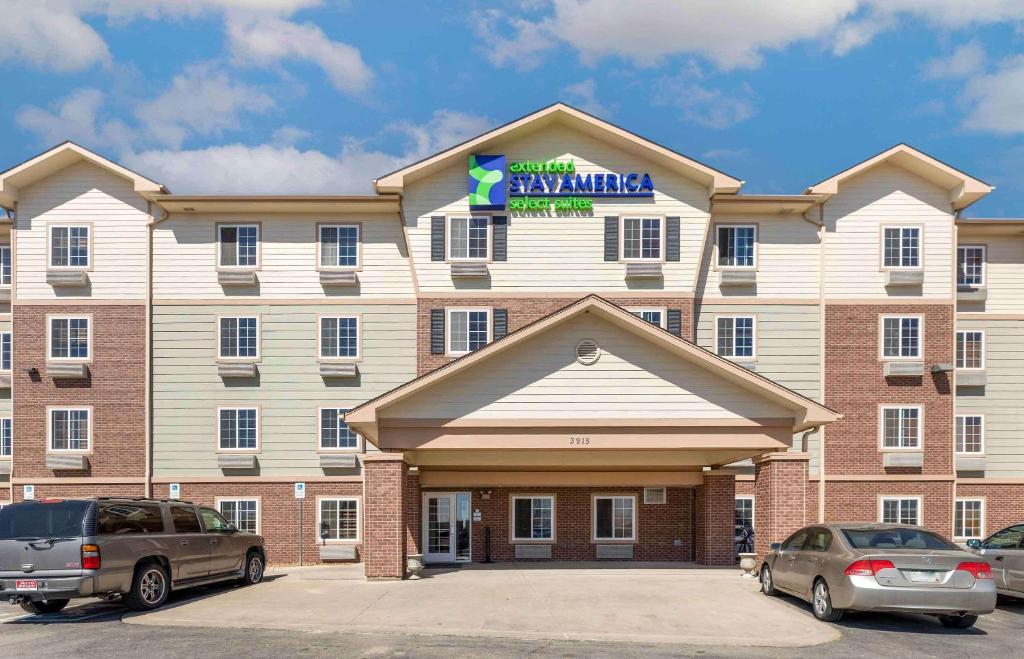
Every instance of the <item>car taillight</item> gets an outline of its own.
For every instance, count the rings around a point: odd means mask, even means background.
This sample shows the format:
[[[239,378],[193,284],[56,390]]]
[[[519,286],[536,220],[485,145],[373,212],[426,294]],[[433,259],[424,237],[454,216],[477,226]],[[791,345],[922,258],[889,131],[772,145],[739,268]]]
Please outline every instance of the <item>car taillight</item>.
[[[977,580],[989,580],[993,579],[992,573],[990,565],[984,562],[962,562],[957,566],[956,570],[962,570],[968,572]]]
[[[885,560],[867,559],[863,559],[851,563],[844,571],[847,576],[875,576],[880,571],[884,569],[891,569],[895,567],[891,561]]]
[[[100,569],[101,563],[99,547],[97,545],[89,544],[84,544],[81,546],[82,562],[82,569]]]

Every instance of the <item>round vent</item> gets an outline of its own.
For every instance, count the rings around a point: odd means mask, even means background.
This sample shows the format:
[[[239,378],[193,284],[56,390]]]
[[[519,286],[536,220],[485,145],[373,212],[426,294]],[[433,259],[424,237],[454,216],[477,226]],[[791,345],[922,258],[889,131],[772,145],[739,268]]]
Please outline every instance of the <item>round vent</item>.
[[[584,339],[577,344],[575,351],[577,361],[584,365],[591,365],[597,362],[601,355],[601,350],[598,344],[594,341],[590,339]]]

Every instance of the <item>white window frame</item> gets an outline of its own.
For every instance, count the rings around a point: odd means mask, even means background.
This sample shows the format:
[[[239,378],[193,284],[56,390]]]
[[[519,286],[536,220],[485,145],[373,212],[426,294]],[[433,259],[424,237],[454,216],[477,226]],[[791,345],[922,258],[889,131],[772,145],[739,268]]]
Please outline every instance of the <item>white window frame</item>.
[[[638,508],[636,495],[606,494],[596,494],[592,496],[592,529],[591,538],[593,543],[632,543],[637,541],[637,534]],[[598,525],[597,520],[598,501],[604,499],[627,499],[631,500],[632,511],[631,530],[631,536],[622,538],[610,537],[599,537],[597,534]],[[614,518],[612,523],[614,535]],[[613,517],[614,515],[614,502],[613,504]]]
[[[46,339],[47,345],[46,349],[47,361],[52,362],[60,362],[83,363],[91,361],[93,353],[93,345],[92,318],[91,314],[66,315],[55,314],[46,316]],[[52,332],[53,320],[64,320],[69,322],[69,343],[68,350],[70,355],[70,320],[85,320],[87,324],[86,329],[87,334],[86,339],[86,351],[87,353],[85,357],[59,357],[53,355]]]
[[[261,357],[262,329],[261,317],[258,315],[225,315],[217,317],[217,356],[219,361],[246,362],[258,361]],[[255,319],[256,323],[255,327],[256,331],[256,352],[255,356],[227,356],[222,353],[222,320],[233,320],[251,319]]]
[[[243,271],[248,271],[259,270],[261,266],[262,244],[262,226],[258,223],[243,223],[217,223],[216,228],[216,262],[218,270]],[[222,234],[223,230],[228,228],[255,228],[256,232],[255,259],[255,263],[251,265],[238,265],[238,244],[236,241],[235,264],[222,264],[223,247]]]
[[[544,494],[522,494],[510,496],[511,506],[511,521],[510,530],[511,542],[516,543],[554,544],[556,541],[556,530],[557,526],[556,517],[556,500],[554,495]],[[534,512],[533,508],[532,501],[537,499],[546,499],[550,501],[551,505],[551,533],[550,537],[544,538],[535,538],[531,537],[527,538],[516,536],[516,500],[531,500],[531,535],[533,526],[533,516]]]
[[[325,410],[334,410],[338,413],[339,421],[344,424],[344,416],[351,408],[324,406],[318,408],[316,420],[317,426],[317,444],[319,452],[332,453],[354,453],[361,452],[363,444],[363,439],[361,434],[349,428],[349,430],[355,435],[356,441],[355,446],[351,447],[330,447],[324,446],[323,441],[322,415]]]
[[[47,452],[54,453],[87,454],[92,452],[93,445],[92,440],[94,419],[93,416],[93,409],[88,406],[52,406],[46,408],[47,430]],[[54,412],[69,412],[69,417],[71,412],[86,412],[87,418],[85,444],[85,448],[54,448],[53,421],[53,416]]]
[[[955,540],[966,540],[974,538],[984,539],[987,535],[985,531],[986,525],[986,501],[984,497],[956,497],[954,504],[953,535]],[[979,533],[976,535],[969,535],[962,533],[964,524],[964,519],[960,512],[960,504],[969,502],[972,503],[979,503]]]
[[[663,505],[667,504],[667,487],[659,487],[643,487],[643,501],[644,505]],[[654,496],[655,491],[659,493],[660,500],[656,499]]]
[[[356,537],[353,539],[340,539],[328,538],[322,541],[328,544],[349,545],[357,544],[361,543],[362,533],[362,501],[360,497],[354,496],[318,496],[316,500],[317,514],[315,531],[317,540],[320,543],[320,532],[322,521],[322,502],[327,501],[356,501]]]
[[[754,495],[737,495],[733,498],[737,502],[741,500],[750,502],[751,518],[751,529],[756,530],[756,503]],[[735,517],[735,505],[734,507],[734,519]]]
[[[890,501],[899,501],[898,517],[902,517],[903,505],[904,501],[916,501],[917,507],[917,517],[916,522],[912,525],[921,526],[924,518],[923,503],[923,498],[918,495],[880,495],[878,501],[878,517],[879,523],[890,523],[901,524],[904,522],[884,522],[884,514],[885,502]]]
[[[757,224],[727,223],[715,224],[715,244],[714,267],[720,270],[736,269],[741,270],[748,270],[757,269],[758,265],[759,249],[759,233]],[[753,230],[753,244],[752,265],[724,265],[720,263],[722,252],[719,240],[720,236],[719,231],[724,228],[727,229],[744,229],[749,228]]]
[[[216,409],[215,423],[216,425],[216,448],[217,452],[231,453],[256,453],[260,452],[262,443],[261,438],[262,429],[261,416],[261,409],[257,406],[221,406]],[[256,445],[252,448],[227,448],[223,447],[222,442],[221,411],[236,411],[236,426],[237,424],[237,412],[244,410],[253,410],[255,413],[255,435]]]
[[[316,233],[317,247],[317,266],[319,270],[340,271],[348,271],[357,270],[362,267],[362,228],[361,224],[355,223],[322,223],[317,225]],[[324,265],[322,251],[323,242],[322,233],[324,229],[340,229],[342,228],[348,229],[353,227],[356,231],[356,262],[352,265]]]
[[[915,452],[923,450],[924,425],[924,409],[922,405],[883,405],[879,407],[878,418],[878,442],[879,450],[884,451],[910,451]],[[917,410],[917,425],[916,442],[914,446],[903,445],[902,436],[900,446],[885,446],[885,412],[888,410],[906,410],[912,409]],[[901,412],[900,417],[900,424],[902,429],[903,414]]]
[[[227,497],[215,497],[215,510],[222,515],[226,517],[221,509],[221,504],[225,502],[254,502],[256,506],[255,510],[256,516],[256,528],[255,533],[260,534],[262,526],[261,523],[261,504],[260,497],[238,497],[231,496]]]
[[[979,245],[968,244],[957,246],[957,277],[956,282],[958,287],[979,288],[984,288],[987,284],[987,245]],[[978,283],[961,283],[961,278],[962,272],[960,266],[961,261],[960,256],[961,250],[972,250],[976,249],[981,251],[981,281]]]
[[[322,314],[317,317],[317,355],[318,361],[325,362],[359,362],[362,358],[362,323],[360,314]],[[330,320],[354,319],[356,322],[356,352],[354,356],[348,356],[324,355],[323,330],[323,322],[325,319]]]
[[[456,356],[460,356],[473,352],[473,350],[457,351],[452,349],[452,315],[456,313],[465,313],[482,312],[486,314],[486,320],[485,324],[486,328],[487,336],[484,346],[488,345],[493,339],[493,316],[491,307],[451,307],[445,309],[445,350],[447,355]],[[468,314],[467,317],[467,334],[469,330],[468,327]],[[467,335],[467,347],[469,347],[468,333]]]
[[[10,288],[13,281],[13,273],[14,267],[12,246],[9,244],[0,244],[0,288]],[[2,269],[3,267],[3,260],[2,255],[5,250],[8,255],[8,263],[9,271],[6,278],[7,280],[5,283]]]
[[[880,315],[878,329],[878,351],[879,359],[886,361],[920,361],[923,357],[924,327],[924,318],[920,315],[894,315]],[[895,320],[899,321],[898,339],[901,353],[903,342],[903,320],[913,319],[917,321],[917,331],[916,354],[906,356],[902,355],[890,356],[885,354],[885,325],[887,320]]]
[[[924,263],[924,227],[920,225],[885,225],[881,226],[880,263],[882,270],[919,270],[923,269]],[[896,229],[900,231],[900,264],[894,266],[885,264],[885,235],[886,231],[891,229]],[[902,244],[903,232],[907,230],[917,230],[918,234],[917,245],[917,265],[903,265]]]
[[[663,307],[631,307],[626,310],[647,322],[641,315],[643,313],[660,313],[661,323],[649,323],[655,326],[664,329],[667,327],[667,308]]]
[[[620,260],[624,262],[664,262],[666,251],[666,238],[665,234],[666,224],[664,216],[650,215],[630,215],[621,217],[619,224],[619,248]],[[653,220],[658,222],[659,232],[659,254],[655,257],[643,257],[642,224],[644,220]],[[636,220],[641,221],[641,257],[627,257],[625,250],[625,237],[627,221]]]
[[[46,246],[47,259],[46,264],[47,269],[54,270],[79,271],[86,271],[91,269],[93,264],[93,243],[94,237],[92,224],[74,224],[59,223],[47,225]],[[70,229],[85,229],[87,235],[86,254],[87,265],[70,265]],[[53,260],[54,256],[53,251],[52,235],[55,228],[69,229],[69,265],[54,265]]]
[[[0,373],[11,373],[13,368],[13,332],[11,330],[0,332]],[[4,351],[3,347],[6,343],[7,347],[7,360],[11,363],[7,368],[3,367],[3,355]]]
[[[954,338],[955,360],[955,368],[959,371],[980,371],[986,369],[986,334],[984,330],[978,329],[963,329],[961,330],[956,330]],[[960,343],[959,339],[961,334],[980,334],[980,365],[975,367],[970,367],[960,366],[961,358],[959,347]]]
[[[492,232],[493,223],[490,215],[470,214],[447,215],[445,225],[445,253],[448,261],[457,262],[486,262],[491,260],[492,256],[493,230]],[[486,243],[486,254],[481,257],[469,257],[469,240],[470,222],[474,219],[485,219]],[[467,220],[466,238],[467,256],[454,256],[452,252],[453,244],[451,237],[451,228],[452,220],[463,220]]]
[[[0,425],[0,459],[8,460],[13,458],[13,416],[10,415],[0,417],[0,424],[7,423],[10,427],[10,435],[8,438],[8,448],[6,452],[3,452],[3,448],[2,425]]]
[[[985,415],[981,414],[956,414],[954,421],[954,450],[956,455],[967,456],[979,456],[985,454],[986,436],[985,419]],[[961,451],[959,446],[963,443],[958,433],[958,429],[962,427],[966,430],[966,423],[961,423],[961,419],[965,420],[968,418],[979,418],[980,439],[978,451]]]
[[[735,314],[731,315],[718,315],[713,317],[713,338],[714,352],[721,357],[732,360],[748,361],[757,359],[758,329],[757,316],[753,315]],[[736,355],[736,338],[735,321],[738,319],[750,319],[752,323],[751,337],[752,343],[752,351],[750,355]],[[719,320],[731,320],[733,327],[733,343],[731,347],[732,354],[726,355],[719,352]]]

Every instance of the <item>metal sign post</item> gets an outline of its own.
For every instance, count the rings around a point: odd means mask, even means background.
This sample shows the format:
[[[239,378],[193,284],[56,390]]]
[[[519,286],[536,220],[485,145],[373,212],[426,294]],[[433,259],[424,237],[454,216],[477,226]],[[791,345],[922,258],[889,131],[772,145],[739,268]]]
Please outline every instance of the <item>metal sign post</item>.
[[[299,566],[303,566],[303,502],[306,494],[305,483],[299,482],[294,484],[294,495],[297,502],[298,510],[298,556]]]

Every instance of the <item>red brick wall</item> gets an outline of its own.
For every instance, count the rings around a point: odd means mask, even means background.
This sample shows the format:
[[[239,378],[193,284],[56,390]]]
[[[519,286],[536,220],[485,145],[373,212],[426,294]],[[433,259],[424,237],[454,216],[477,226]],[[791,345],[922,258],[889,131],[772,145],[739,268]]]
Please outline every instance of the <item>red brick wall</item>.
[[[695,560],[699,563],[707,565],[731,565],[735,563],[735,477],[731,474],[715,474],[705,473],[704,483],[695,489]]]
[[[35,500],[50,498],[87,498],[105,496],[123,496],[138,497],[145,496],[145,488],[143,484],[83,484],[35,484]],[[23,500],[23,485],[14,485],[11,492],[12,502]]]
[[[364,464],[365,494],[365,529],[364,538],[366,549],[364,553],[365,571],[367,578],[402,578],[405,573],[407,550],[406,494],[409,489],[407,466],[399,457],[384,455],[373,459],[367,458]]]
[[[969,484],[958,484],[956,490],[956,498],[985,498],[985,508],[984,531],[986,536],[996,532],[1011,525],[1021,523],[1024,519],[1024,483],[1002,483],[981,485]]]
[[[816,511],[810,507],[808,492],[813,483],[807,480],[807,459],[767,459],[755,462],[755,552],[762,557],[766,555],[772,543],[780,542],[793,532],[816,518]]]
[[[826,519],[831,522],[879,522],[879,497],[883,495],[909,495],[922,497],[923,526],[952,537],[952,481],[826,481],[825,507]]]

